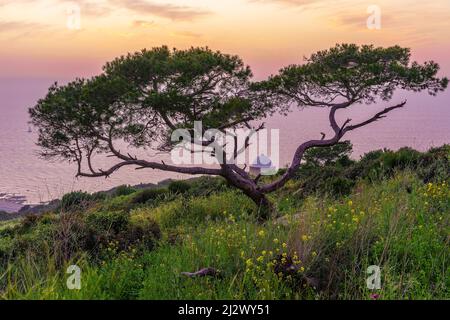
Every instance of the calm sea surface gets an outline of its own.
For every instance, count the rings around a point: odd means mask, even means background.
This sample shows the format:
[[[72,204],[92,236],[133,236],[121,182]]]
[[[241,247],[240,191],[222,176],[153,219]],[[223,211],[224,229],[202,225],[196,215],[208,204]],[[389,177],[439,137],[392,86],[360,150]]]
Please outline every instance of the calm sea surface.
[[[19,202],[23,196],[25,202],[34,204],[60,197],[65,193],[76,190],[96,191],[103,190],[122,184],[133,184],[157,182],[167,178],[183,178],[182,175],[150,170],[142,170],[124,169],[117,172],[109,179],[99,178],[74,178],[76,168],[74,164],[43,161],[37,155],[38,148],[35,144],[37,137],[35,130],[29,132],[27,109],[32,106],[39,98],[44,96],[52,81],[39,79],[33,80],[14,79],[0,80],[0,211],[6,207],[4,199],[14,195]],[[396,110],[387,118],[347,135],[354,145],[353,157],[356,158],[368,151],[385,147],[392,149],[408,146],[421,150],[425,150],[432,146],[437,146],[450,142],[450,93],[446,92],[436,97],[432,97],[422,94],[405,94],[394,97],[393,103],[399,102],[403,97],[408,99],[407,107],[402,110]],[[280,129],[280,164],[284,165],[290,162],[296,146],[307,139],[320,138],[320,132],[330,133],[326,109],[306,109],[292,112],[288,117],[276,116],[266,120],[266,128]],[[340,119],[352,118],[354,122],[363,119],[379,110],[384,104],[376,106],[362,106],[338,115]],[[163,159],[170,163],[169,157],[157,157],[151,159]],[[153,156],[149,152],[146,156]]]

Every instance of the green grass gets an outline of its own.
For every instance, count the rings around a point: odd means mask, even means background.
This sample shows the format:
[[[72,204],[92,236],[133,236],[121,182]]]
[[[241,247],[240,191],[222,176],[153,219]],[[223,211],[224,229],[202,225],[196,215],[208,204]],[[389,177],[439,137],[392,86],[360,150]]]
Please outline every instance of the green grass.
[[[12,228],[18,225],[19,224],[19,220],[15,219],[17,220],[1,221],[0,222],[0,231],[7,229]]]
[[[425,184],[412,173],[404,172],[376,183],[360,181],[350,195],[337,199],[315,196],[299,199],[293,193],[285,194],[286,190],[273,197],[280,211],[288,215],[283,225],[275,218],[261,225],[255,218],[255,207],[246,197],[236,191],[220,191],[208,196],[192,196],[178,197],[156,205],[140,206],[130,210],[128,221],[157,221],[163,234],[152,249],[145,249],[135,243],[124,250],[113,240],[94,259],[91,252],[81,252],[62,263],[54,258],[54,246],[49,239],[39,246],[39,252],[32,251],[16,252],[5,259],[0,271],[0,297],[7,299],[369,299],[372,293],[378,293],[381,299],[450,299],[449,238],[450,191],[446,182]],[[76,263],[82,270],[82,290],[67,290],[65,268]],[[48,235],[48,228],[61,219],[53,218],[38,222],[19,237],[30,237],[35,243],[38,236]],[[373,291],[366,288],[366,268],[371,265],[377,265],[381,267],[382,289]],[[15,236],[11,230],[23,228],[19,221],[0,224],[0,230],[11,229],[0,237],[0,251],[7,252]],[[205,267],[214,267],[220,271],[221,276],[191,279],[180,274],[185,271],[192,272]],[[294,272],[287,272],[284,267],[291,264],[296,267]]]

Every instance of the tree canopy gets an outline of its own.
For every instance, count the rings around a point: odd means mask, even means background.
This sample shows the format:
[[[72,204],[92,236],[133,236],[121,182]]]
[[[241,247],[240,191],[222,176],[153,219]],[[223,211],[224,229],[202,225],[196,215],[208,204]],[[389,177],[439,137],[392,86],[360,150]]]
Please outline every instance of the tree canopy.
[[[432,61],[428,61],[421,65],[416,62],[410,62],[410,49],[397,46],[384,48],[371,45],[339,44],[332,48],[315,53],[305,60],[305,64],[288,66],[280,70],[279,74],[260,84],[261,88],[265,88],[294,102],[300,106],[333,106],[339,101],[347,104],[360,103],[370,104],[375,102],[379,99],[386,101],[390,100],[396,89],[419,91],[425,90],[430,94],[434,95],[447,87],[448,78],[440,78],[436,76],[440,66]]]
[[[202,121],[205,130],[212,128],[224,129],[241,125],[245,122],[265,117],[273,110],[262,103],[249,88],[252,74],[249,67],[245,66],[239,57],[212,51],[206,48],[194,48],[187,50],[169,50],[166,46],[129,54],[106,64],[101,75],[88,79],[79,79],[62,86],[55,84],[50,88],[46,97],[40,100],[34,108],[30,109],[32,121],[39,129],[39,145],[44,148],[42,155],[49,157],[61,157],[78,161],[80,151],[91,153],[95,151],[103,152],[111,148],[110,141],[121,139],[136,147],[165,147],[169,141],[171,131],[177,128],[192,128],[195,121]]]
[[[340,125],[334,116],[338,110],[347,108],[355,104],[367,104],[391,100],[395,90],[426,91],[433,96],[447,87],[449,79],[437,77],[439,65],[432,61],[421,64],[410,61],[410,50],[397,46],[382,48],[366,45],[343,44],[314,54],[302,64],[285,67],[278,74],[260,82],[252,82],[252,72],[238,56],[225,54],[205,48],[193,48],[186,50],[171,50],[166,47],[159,47],[122,56],[106,64],[101,74],[89,79],[78,79],[65,85],[54,84],[47,93],[30,111],[32,122],[40,130],[38,143],[44,157],[63,159],[76,162],[78,166],[78,176],[95,177],[108,176],[124,166],[131,166],[192,174],[221,175],[260,205],[269,206],[265,194],[282,187],[294,174],[299,167],[305,151],[311,148],[336,145],[347,132],[369,124],[382,118],[388,113],[405,105],[405,101],[387,107],[361,123],[352,123],[350,118]],[[202,121],[203,130],[214,129],[221,131],[243,127],[256,131],[263,127],[256,122],[276,112],[286,113],[293,105],[301,107],[326,107],[330,109],[329,119],[334,135],[327,139],[324,134],[318,139],[307,141],[299,145],[288,170],[268,184],[262,184],[259,177],[251,177],[245,169],[231,162],[220,163],[217,168],[177,166],[147,159],[140,159],[133,155],[123,153],[115,146],[118,140],[126,142],[129,146],[152,148],[168,151],[174,147],[169,137],[175,129],[184,128],[192,130],[195,121]],[[97,168],[92,161],[93,154],[105,154],[116,158],[118,163],[109,168]],[[201,141],[202,147],[208,147],[214,140]],[[237,158],[236,145],[234,151],[227,159]],[[243,149],[248,148],[247,138]]]

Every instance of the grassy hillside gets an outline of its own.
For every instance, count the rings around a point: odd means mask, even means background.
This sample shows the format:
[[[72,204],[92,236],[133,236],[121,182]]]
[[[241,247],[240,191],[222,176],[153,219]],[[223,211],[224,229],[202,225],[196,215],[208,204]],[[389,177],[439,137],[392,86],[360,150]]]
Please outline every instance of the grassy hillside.
[[[444,146],[425,153],[403,148],[397,152],[379,151],[365,155],[360,161],[350,161],[345,150],[337,150],[332,157],[312,152],[295,180],[271,197],[279,214],[263,224],[255,219],[255,205],[239,192],[229,187],[222,179],[201,178],[186,182],[175,182],[161,189],[137,190],[123,185],[111,195],[76,193],[65,195],[58,210],[38,216],[0,223],[0,297],[6,299],[374,299],[450,299],[449,239],[450,197],[449,181],[450,147]],[[369,290],[366,285],[367,269],[371,264],[381,267],[381,290]],[[68,290],[66,284],[68,266],[74,264],[81,268],[81,290]],[[217,272],[214,276],[190,278],[180,273],[196,271],[206,267],[214,268]]]

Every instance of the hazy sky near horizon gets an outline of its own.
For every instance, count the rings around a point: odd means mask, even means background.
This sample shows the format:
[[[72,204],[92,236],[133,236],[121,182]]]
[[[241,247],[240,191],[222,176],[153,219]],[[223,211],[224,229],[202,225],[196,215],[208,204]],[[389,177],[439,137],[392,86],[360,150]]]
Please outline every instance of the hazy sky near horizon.
[[[380,1],[348,0],[127,0],[82,0],[74,1],[52,0],[0,0],[0,78],[45,78],[66,79],[97,74],[105,62],[125,53],[165,44],[171,47],[184,48],[192,46],[205,46],[225,52],[239,54],[252,68],[257,78],[276,72],[281,66],[292,63],[300,63],[304,57],[315,51],[345,42],[374,44],[384,46],[397,44],[412,48],[413,58],[422,61],[431,59],[440,62],[444,75],[450,75],[450,0],[420,1],[416,0]],[[369,30],[365,22],[371,14],[367,12],[369,5],[377,5],[381,11],[381,30]],[[80,11],[80,20],[77,16],[77,7]],[[79,20],[81,29],[76,29]]]

